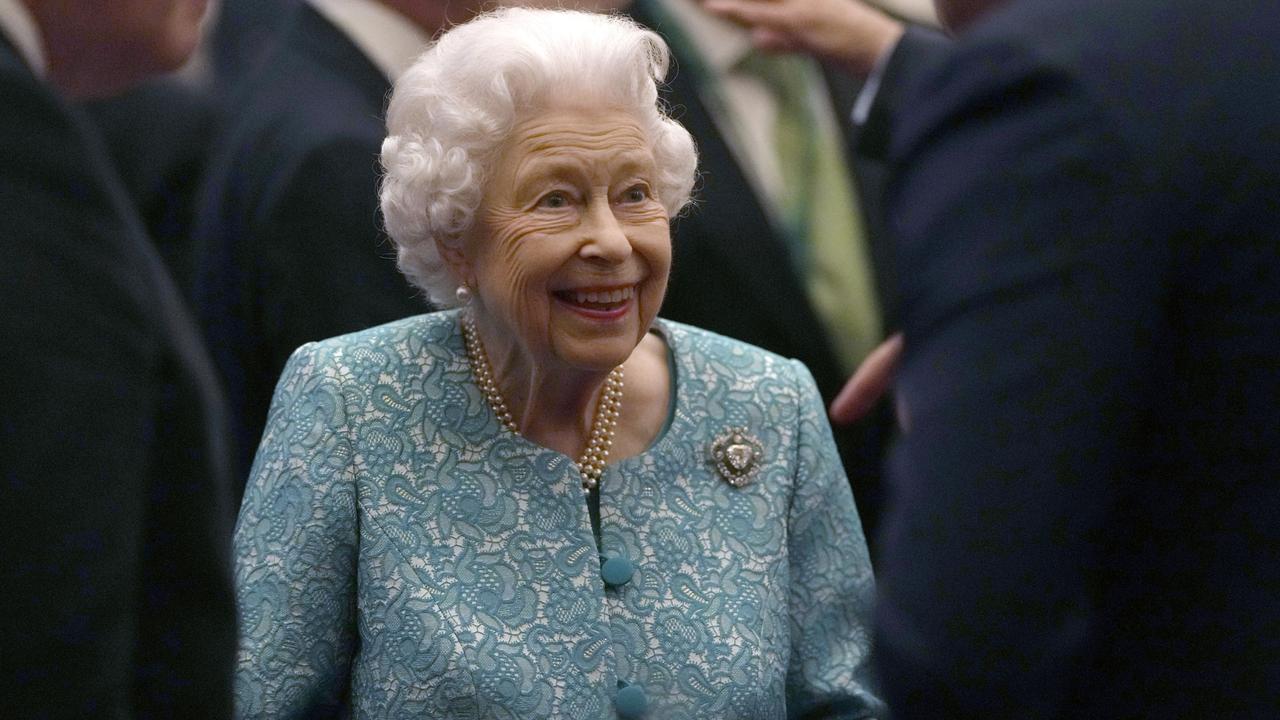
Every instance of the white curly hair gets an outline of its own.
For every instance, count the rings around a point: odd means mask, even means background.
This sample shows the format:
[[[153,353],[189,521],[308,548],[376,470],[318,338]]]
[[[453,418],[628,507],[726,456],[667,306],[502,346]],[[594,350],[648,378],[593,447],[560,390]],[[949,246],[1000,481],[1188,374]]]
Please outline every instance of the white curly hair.
[[[481,16],[442,35],[396,83],[387,112],[388,135],[380,150],[383,175],[379,196],[386,229],[396,245],[399,269],[439,307],[454,306],[458,281],[445,263],[436,242],[457,247],[479,208],[497,149],[517,123],[560,102],[584,103],[627,110],[635,117],[649,138],[657,170],[653,192],[672,218],[688,203],[695,177],[697,158],[691,135],[660,108],[657,85],[666,75],[671,56],[664,40],[625,17],[573,11],[505,8]]]

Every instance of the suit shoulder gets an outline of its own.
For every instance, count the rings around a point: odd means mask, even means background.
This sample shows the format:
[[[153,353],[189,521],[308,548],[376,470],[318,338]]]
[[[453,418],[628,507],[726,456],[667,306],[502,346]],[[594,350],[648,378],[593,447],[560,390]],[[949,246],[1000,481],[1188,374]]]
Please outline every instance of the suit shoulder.
[[[19,176],[33,174],[34,169],[73,164],[82,171],[86,164],[80,156],[84,130],[75,118],[75,112],[50,89],[41,82],[18,60],[9,56],[0,48],[0,129],[0,162],[6,171],[4,179],[12,181]]]
[[[275,163],[282,157],[301,154],[310,149],[354,140],[375,152],[384,134],[380,98],[385,97],[391,86],[371,87],[369,79],[360,77],[356,69],[327,65],[287,47],[281,47],[261,75],[241,86],[224,109],[220,154],[234,154],[250,161],[257,157]]]
[[[278,68],[228,106],[241,109],[222,118],[202,193],[202,202],[210,232],[241,240],[255,233],[277,213],[292,214],[294,204],[325,218],[347,218],[359,228],[373,227],[379,147],[385,134],[377,108],[338,80],[311,77],[303,67],[290,84]],[[353,193],[361,193],[368,202],[350,203]],[[222,227],[226,224],[251,228],[252,232]],[[344,232],[354,225],[344,224],[337,226]],[[329,202],[316,203],[315,197],[327,198]]]
[[[337,145],[356,145],[374,156],[385,133],[377,109],[367,105],[361,99],[343,91],[339,84],[331,88],[321,87],[295,89],[279,95],[271,90],[263,90],[259,95],[271,95],[251,98],[245,106],[252,117],[228,122],[222,128],[223,140],[219,154],[231,155],[246,161],[278,163],[283,158],[302,156],[309,152]],[[320,96],[327,101],[321,106],[314,101]]]

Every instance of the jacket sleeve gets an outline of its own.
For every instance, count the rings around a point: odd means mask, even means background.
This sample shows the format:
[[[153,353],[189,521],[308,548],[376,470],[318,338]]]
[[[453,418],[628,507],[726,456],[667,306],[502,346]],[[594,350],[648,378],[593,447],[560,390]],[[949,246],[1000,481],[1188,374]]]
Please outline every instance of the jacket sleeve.
[[[870,623],[875,583],[868,552],[851,491],[827,421],[824,406],[810,372],[799,361],[792,361],[799,394],[796,486],[789,513],[790,611],[791,654],[787,680],[788,715],[793,718],[865,718],[881,716],[882,707],[872,688],[870,674]]]
[[[254,462],[235,533],[235,574],[240,636],[235,687],[237,717],[260,719],[338,717],[347,697],[350,664],[356,647],[355,606],[357,541],[356,494],[350,473],[351,446],[344,434],[346,415],[339,382],[328,374],[314,343],[298,349],[287,363],[273,401],[266,432]]]

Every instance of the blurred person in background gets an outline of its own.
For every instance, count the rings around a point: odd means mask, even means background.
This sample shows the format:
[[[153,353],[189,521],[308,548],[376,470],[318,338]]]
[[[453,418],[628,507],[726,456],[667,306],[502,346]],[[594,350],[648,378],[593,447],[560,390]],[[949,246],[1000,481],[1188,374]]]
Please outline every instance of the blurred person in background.
[[[223,0],[211,0],[202,22],[202,41],[196,51],[176,70],[145,79],[124,92],[77,103],[101,135],[111,159],[152,240],[185,298],[190,299],[194,263],[190,240],[197,195],[216,126],[220,95],[209,39],[225,13]],[[255,0],[260,6],[269,7],[272,0]]]
[[[882,710],[869,685],[868,617],[874,582],[856,510],[812,377],[800,363],[719,335],[658,318],[672,254],[669,221],[688,201],[697,159],[689,133],[662,112],[656,86],[669,66],[661,38],[618,16],[510,9],[482,17],[448,32],[398,82],[389,108],[381,204],[404,271],[436,304],[461,306],[302,346],[291,358],[279,385],[236,529],[237,595],[242,618],[236,712],[240,717],[624,718],[698,719],[869,718]]]
[[[193,322],[91,127],[71,101],[117,94],[145,77],[178,67],[196,46],[203,3],[198,0],[67,1],[61,0],[0,0],[0,306],[0,393],[5,399],[0,421],[0,537],[7,548],[0,578],[0,694],[11,717],[224,718],[230,714],[230,671],[235,632],[228,552],[232,512],[224,411],[214,369]]]
[[[121,94],[80,103],[103,137],[112,160],[151,237],[184,296],[191,298],[196,264],[191,240],[198,195],[222,114],[238,116],[241,110],[230,103],[229,90],[260,66],[264,56],[274,47],[289,15],[299,0],[211,0],[203,21],[201,46],[178,70],[143,81]]]
[[[876,179],[866,184],[868,191],[883,192],[887,179],[887,165],[894,125],[912,91],[912,82],[945,57],[951,41],[936,29],[932,9],[904,0],[874,3],[854,0],[707,0],[702,5],[711,13],[749,29],[754,46],[765,53],[808,53],[862,82],[848,117],[854,132],[853,146],[862,174]],[[898,332],[871,352],[831,402],[831,418],[838,426],[859,422],[876,412],[893,379],[902,351],[902,337]],[[883,213],[883,198],[877,198],[867,205]],[[887,218],[881,216],[875,223],[887,235]],[[887,12],[886,8],[915,19],[911,23]],[[985,7],[993,6],[1002,0],[983,0]]]
[[[386,130],[382,119],[391,84],[440,29],[471,17],[480,3],[437,0],[305,0],[292,11],[273,50],[230,96],[200,200],[193,241],[197,263],[195,297],[203,326],[228,389],[237,444],[237,477],[245,478],[264,427],[273,388],[290,353],[299,345],[423,312],[430,307],[394,268],[393,249],[382,230],[377,208],[377,153]]]
[[[806,363],[826,401],[833,398],[850,372],[883,337],[885,329],[894,327],[894,273],[878,206],[883,169],[855,155],[849,115],[862,83],[839,68],[800,57],[774,56],[754,48],[750,33],[708,13],[696,0],[636,0],[628,10],[633,17],[663,35],[671,45],[676,68],[661,91],[678,119],[688,128],[700,148],[701,166],[695,206],[673,224],[674,254],[671,282],[664,308],[665,316],[739,339]],[[879,408],[859,424],[836,429],[836,439],[866,527],[873,533],[878,512],[881,465],[891,426],[886,412]]]
[[[897,392],[906,432],[893,464],[893,500],[884,535],[877,650],[895,717],[1274,718],[1280,703],[1280,487],[1280,429],[1274,399],[1280,395],[1280,174],[1273,159],[1280,155],[1280,6],[1266,0],[1243,0],[1208,11],[1192,0],[1009,0],[939,0],[940,15],[962,32],[958,44],[915,83],[894,122],[891,156],[898,170],[888,206],[903,268],[905,351]]]

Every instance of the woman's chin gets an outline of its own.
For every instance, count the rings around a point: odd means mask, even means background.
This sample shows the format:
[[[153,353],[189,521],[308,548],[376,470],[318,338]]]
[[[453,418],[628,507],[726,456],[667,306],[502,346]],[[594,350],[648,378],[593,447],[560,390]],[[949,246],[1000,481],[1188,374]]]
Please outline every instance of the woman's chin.
[[[597,341],[589,346],[574,343],[557,354],[564,364],[577,370],[607,373],[625,362],[630,357],[636,346],[635,342],[623,343]]]
[[[625,362],[631,355],[643,334],[637,328],[635,311],[608,322],[589,320],[594,325],[589,328],[594,332],[583,332],[581,327],[565,328],[553,338],[554,353],[564,365],[577,369],[607,372]]]

